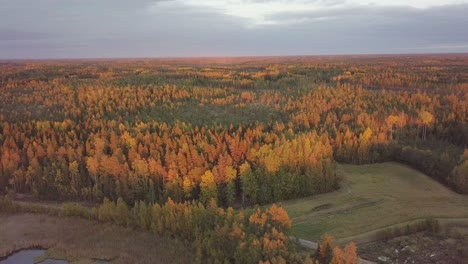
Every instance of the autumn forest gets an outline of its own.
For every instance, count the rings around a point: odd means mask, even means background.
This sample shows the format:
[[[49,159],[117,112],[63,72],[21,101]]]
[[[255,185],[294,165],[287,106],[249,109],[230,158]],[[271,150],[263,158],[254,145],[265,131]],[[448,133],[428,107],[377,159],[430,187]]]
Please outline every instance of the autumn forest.
[[[370,164],[391,161],[402,163],[420,171],[459,194],[468,194],[468,55],[398,55],[390,56],[270,57],[248,58],[164,59],[29,61],[2,61],[0,67],[0,194],[21,194],[35,200],[70,202],[61,213],[148,230],[159,235],[167,234],[193,242],[196,261],[209,260],[214,263],[353,263],[357,260],[355,244],[333,249],[332,238],[327,236],[314,254],[304,254],[289,236],[291,221],[282,207],[273,203],[332,192],[339,189],[342,179],[336,164]],[[93,211],[77,205],[84,203],[97,205]]]

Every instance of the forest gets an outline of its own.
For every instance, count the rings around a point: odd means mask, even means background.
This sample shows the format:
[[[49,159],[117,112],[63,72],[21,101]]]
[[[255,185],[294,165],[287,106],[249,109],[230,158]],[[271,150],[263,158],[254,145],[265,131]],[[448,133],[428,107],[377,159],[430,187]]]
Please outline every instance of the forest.
[[[280,205],[262,209],[256,206],[330,192],[339,188],[341,179],[336,170],[336,163],[367,164],[388,161],[401,162],[421,171],[459,193],[468,194],[468,55],[385,55],[379,56],[282,57],[234,58],[26,61],[2,61],[0,65],[0,193],[19,193],[43,200],[103,203],[95,212],[72,208],[71,213],[124,225],[131,224],[161,234],[166,231],[194,242],[200,259],[232,262],[242,256],[254,256],[238,263],[256,263],[260,260],[274,263],[304,261],[287,244],[290,221]],[[331,245],[326,248],[319,263],[346,263],[342,255],[356,250],[351,248],[344,252],[337,249],[332,260]],[[220,236],[237,245],[214,245]],[[231,248],[237,248],[236,252],[224,252]]]

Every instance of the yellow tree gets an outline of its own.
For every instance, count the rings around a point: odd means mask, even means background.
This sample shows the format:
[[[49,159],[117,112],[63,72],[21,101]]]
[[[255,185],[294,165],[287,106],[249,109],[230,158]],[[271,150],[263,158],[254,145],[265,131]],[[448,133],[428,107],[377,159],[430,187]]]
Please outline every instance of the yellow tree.
[[[69,171],[71,178],[71,183],[70,181],[71,186],[71,189],[74,194],[77,194],[79,190],[79,166],[77,161],[75,160],[69,163]]]
[[[360,162],[369,162],[370,160],[369,153],[372,134],[373,133],[371,129],[368,127],[360,136],[359,140],[358,155]]]
[[[200,201],[205,204],[209,204],[208,203],[212,198],[216,200],[217,200],[217,187],[214,175],[213,174],[210,170],[208,170],[202,175],[201,179],[200,188],[201,188]]]
[[[225,190],[225,194],[228,205],[232,205],[235,199],[236,191],[235,184],[235,180],[237,177],[237,170],[231,166],[227,166],[225,169],[225,175],[226,173],[225,180],[226,186]]]
[[[426,139],[427,129],[428,125],[433,122],[434,117],[433,116],[432,114],[426,111],[421,111],[419,114],[419,120],[422,126],[422,139],[424,140]]]
[[[193,183],[190,179],[189,177],[184,177],[183,184],[183,188],[185,196],[188,199],[190,199],[192,194],[193,187]]]

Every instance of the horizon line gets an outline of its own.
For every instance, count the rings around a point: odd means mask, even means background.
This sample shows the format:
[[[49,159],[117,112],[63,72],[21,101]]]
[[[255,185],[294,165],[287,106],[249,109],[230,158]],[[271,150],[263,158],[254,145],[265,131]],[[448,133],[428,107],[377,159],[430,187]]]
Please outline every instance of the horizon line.
[[[174,60],[189,59],[216,59],[239,58],[290,58],[294,57],[298,58],[303,57],[345,57],[358,56],[362,57],[385,56],[416,56],[439,55],[468,55],[468,51],[464,52],[425,52],[417,53],[419,52],[407,53],[341,53],[329,54],[287,55],[228,55],[224,56],[220,55],[206,56],[149,56],[141,57],[137,56],[133,57],[132,56],[112,57],[61,57],[53,58],[55,57],[32,58],[0,58],[0,62],[9,61],[77,61],[110,60],[119,60],[152,59],[156,60],[159,59],[166,60],[170,59]]]

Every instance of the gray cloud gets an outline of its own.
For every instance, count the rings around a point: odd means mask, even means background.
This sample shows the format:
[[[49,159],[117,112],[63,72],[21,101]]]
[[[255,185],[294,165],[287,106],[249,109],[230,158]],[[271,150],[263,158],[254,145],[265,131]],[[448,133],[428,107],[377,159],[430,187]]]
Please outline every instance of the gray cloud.
[[[184,5],[179,2],[142,0],[135,1],[113,0],[40,0],[18,0],[12,1],[0,0],[0,58],[46,58],[101,57],[206,56],[331,54],[364,53],[445,52],[468,52],[468,17],[468,5],[450,5],[421,9],[406,7],[349,6],[335,7],[344,4],[342,0],[316,0],[320,5],[334,7],[304,12],[282,12],[266,16],[267,20],[277,22],[270,25],[249,25],[249,20],[224,13],[215,8]],[[268,0],[252,0],[263,2]]]
[[[392,41],[396,47],[402,45],[408,47],[421,44],[427,45],[445,43],[468,44],[468,31],[466,27],[468,24],[468,5],[457,5],[459,6],[437,7],[426,9],[422,9],[395,7],[393,8],[363,7],[348,9],[343,8],[331,10],[305,13],[301,14],[295,13],[285,13],[269,18],[273,20],[286,21],[293,19],[299,20],[301,17],[303,22],[295,25],[295,30],[302,30],[303,33],[312,35],[318,32],[327,39],[339,40],[343,38],[370,40],[381,43]]]
[[[20,31],[10,30],[0,30],[0,41],[8,41],[25,40],[23,41],[30,40],[34,40],[47,38],[49,35],[45,33],[31,32]]]

